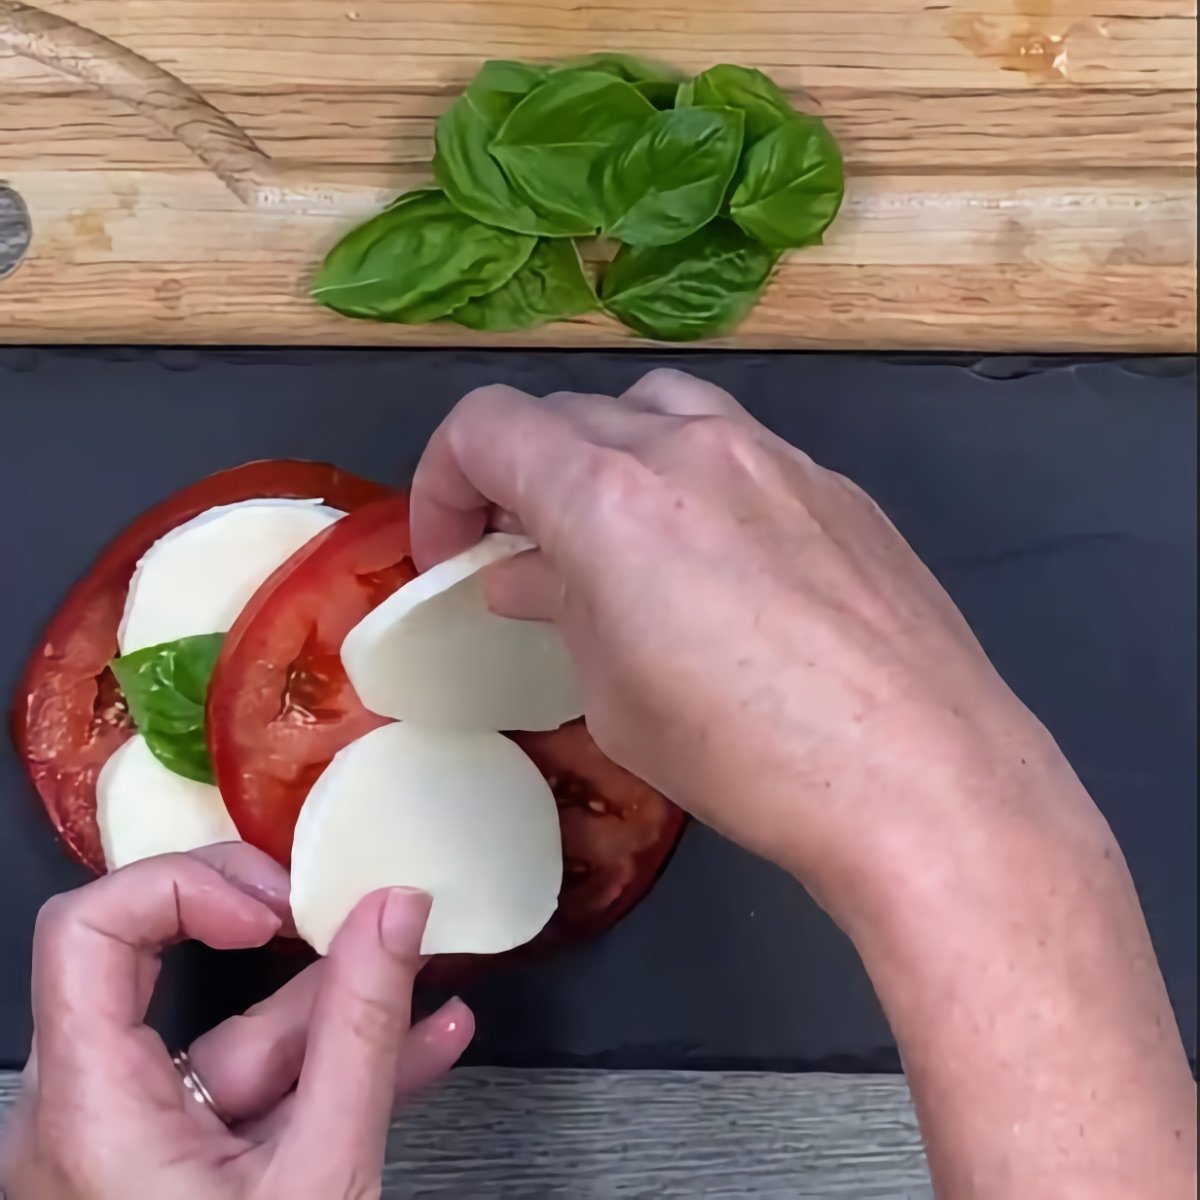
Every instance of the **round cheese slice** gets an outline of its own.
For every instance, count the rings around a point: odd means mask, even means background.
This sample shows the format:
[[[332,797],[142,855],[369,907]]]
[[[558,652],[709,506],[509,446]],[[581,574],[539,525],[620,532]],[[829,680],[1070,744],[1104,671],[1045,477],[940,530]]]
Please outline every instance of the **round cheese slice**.
[[[304,544],[344,514],[318,500],[262,499],[215,507],[176,528],[155,543],[140,560],[132,577],[118,634],[118,646],[123,654],[193,635],[226,632],[262,582]]]
[[[158,854],[186,851],[219,842],[240,840],[216,786],[184,778],[167,769],[151,752],[140,734],[121,746],[102,767],[97,780],[97,819],[106,865],[110,871]]]
[[[340,751],[314,784],[301,810],[295,830],[291,866],[291,906],[297,930],[319,953],[326,953],[339,926],[360,899],[381,887],[415,887],[432,895],[432,907],[422,945],[422,954],[503,952],[530,940],[543,928],[555,910],[562,879],[561,835],[553,794],[537,768],[517,745],[496,733],[440,730],[399,722],[371,732]]]
[[[399,589],[351,630],[342,644],[342,660],[349,679],[367,709],[395,719],[461,730],[552,730],[583,714],[582,694],[575,669],[559,632],[550,623],[514,620],[493,614],[487,606],[482,569],[535,547],[526,537],[492,533],[471,549],[436,566]]]

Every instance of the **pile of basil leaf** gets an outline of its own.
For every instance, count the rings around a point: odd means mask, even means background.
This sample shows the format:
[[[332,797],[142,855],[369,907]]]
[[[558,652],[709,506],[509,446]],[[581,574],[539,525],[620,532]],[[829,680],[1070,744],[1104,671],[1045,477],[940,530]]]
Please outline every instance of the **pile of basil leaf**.
[[[818,244],[844,199],[843,164],[837,144],[820,119],[794,110],[787,97],[764,73],[733,65],[717,65],[690,79],[625,55],[599,54],[558,67],[488,61],[436,127],[435,184],[401,196],[379,214],[345,236],[326,257],[311,292],[316,301],[347,316],[405,324],[447,320],[476,331],[522,330],[602,308],[644,337],[677,342],[708,337],[732,330],[754,305],[783,251]],[[576,241],[599,235],[617,244],[596,289],[585,270]]]

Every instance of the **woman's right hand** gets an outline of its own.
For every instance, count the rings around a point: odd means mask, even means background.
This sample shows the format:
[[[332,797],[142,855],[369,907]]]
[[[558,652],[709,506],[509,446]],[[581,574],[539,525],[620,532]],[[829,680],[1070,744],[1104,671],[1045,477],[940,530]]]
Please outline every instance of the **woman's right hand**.
[[[1065,770],[1049,738],[1000,680],[954,605],[880,510],[859,488],[769,433],[724,391],[690,376],[660,369],[618,399],[560,393],[541,400],[498,385],[466,396],[434,436],[415,476],[412,511],[414,547],[422,568],[463,549],[478,538],[489,521],[528,532],[541,549],[493,569],[488,592],[493,608],[512,616],[551,618],[560,625],[583,676],[588,725],[602,750],[734,840],[796,872],[828,904],[899,851],[970,817],[963,808],[992,802],[997,787],[1019,797],[1036,772]]]
[[[556,620],[581,671],[588,725],[601,748],[725,835],[794,872],[854,940],[895,1032],[924,1132],[935,1183],[947,1197],[1182,1196],[1195,1194],[1195,1090],[1131,881],[1108,827],[1049,736],[1002,682],[952,603],[882,513],[858,488],[770,434],[719,388],[675,372],[654,371],[620,399],[558,394],[539,400],[504,387],[483,388],[464,399],[435,435],[417,472],[412,499],[414,549],[422,567],[469,546],[490,523],[525,530],[541,548],[492,569],[488,599],[501,613]]]

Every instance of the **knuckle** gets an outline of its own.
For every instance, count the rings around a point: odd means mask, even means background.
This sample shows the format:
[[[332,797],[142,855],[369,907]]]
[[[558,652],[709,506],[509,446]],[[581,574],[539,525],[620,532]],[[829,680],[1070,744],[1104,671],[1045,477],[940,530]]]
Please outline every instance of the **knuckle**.
[[[58,942],[73,919],[73,914],[78,902],[76,892],[68,892],[51,897],[41,906],[35,921],[34,939],[37,944],[44,946]]]
[[[602,527],[608,527],[614,520],[620,523],[632,512],[639,509],[651,480],[650,474],[634,456],[623,450],[596,446],[591,453],[576,493],[587,514]]]
[[[652,369],[640,378],[635,385],[637,389],[649,392],[657,390],[693,384],[697,382],[695,377],[676,368],[659,366]]]
[[[687,454],[706,461],[733,457],[745,450],[752,439],[745,429],[734,421],[722,416],[698,416],[685,419],[676,429],[675,436]]]
[[[478,387],[467,393],[456,406],[460,413],[465,412],[491,411],[498,408],[510,406],[517,403],[532,403],[532,397],[525,393],[503,384],[492,384]]]
[[[395,1002],[360,992],[353,996],[349,1018],[351,1029],[356,1038],[369,1047],[380,1052],[392,1052],[403,1033],[400,1010]]]

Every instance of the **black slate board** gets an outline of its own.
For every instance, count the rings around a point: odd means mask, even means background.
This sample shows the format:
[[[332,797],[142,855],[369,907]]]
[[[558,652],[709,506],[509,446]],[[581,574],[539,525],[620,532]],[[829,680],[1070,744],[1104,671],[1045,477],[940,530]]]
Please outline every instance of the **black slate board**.
[[[0,684],[6,696],[43,620],[104,541],[157,498],[206,472],[259,456],[319,457],[388,481],[405,481],[430,431],[459,395],[497,379],[531,390],[620,390],[655,362],[686,366],[729,387],[767,424],[870,490],[947,585],[1008,681],[1049,725],[1109,818],[1131,862],[1190,1053],[1196,1052],[1196,437],[1194,364],[1176,359],[1087,364],[1002,358],[975,363],[788,355],[455,354],[444,352],[37,351],[0,349],[0,559],[4,573]],[[652,896],[611,935],[552,964],[493,979],[470,994],[481,1019],[473,1060],[487,1063],[889,1069],[898,1065],[891,1039],[851,948],[796,884],[695,826]],[[0,1067],[20,1064],[29,1044],[27,957],[34,914],[45,897],[84,878],[60,852],[7,744],[0,760]],[[219,955],[189,946],[171,955],[156,1012],[172,1046],[258,996],[294,968],[294,961],[263,953]]]

